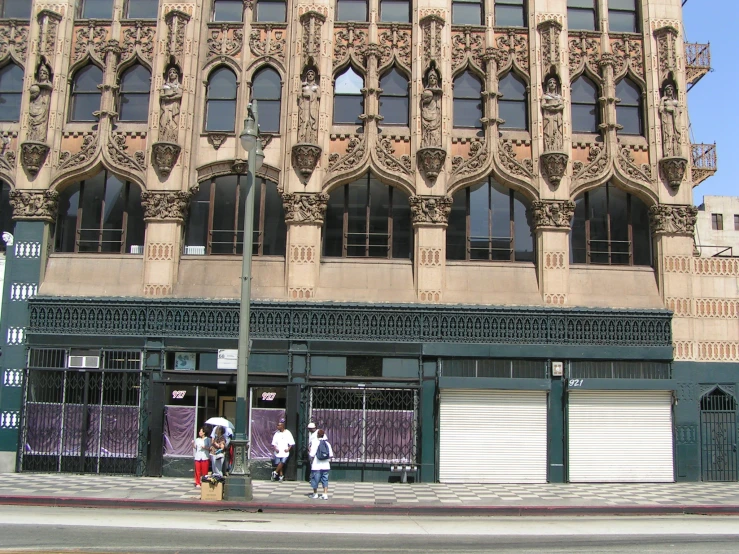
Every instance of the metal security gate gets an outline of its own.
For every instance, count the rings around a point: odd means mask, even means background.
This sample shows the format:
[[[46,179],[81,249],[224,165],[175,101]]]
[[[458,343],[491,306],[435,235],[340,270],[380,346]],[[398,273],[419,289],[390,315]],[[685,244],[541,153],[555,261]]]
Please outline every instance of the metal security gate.
[[[141,474],[145,462],[143,449],[145,442],[146,414],[142,408],[145,404],[148,383],[141,371],[42,370],[28,368],[25,373],[24,402],[19,450],[19,466],[22,471],[124,474]]]
[[[333,460],[357,467],[401,463],[415,464],[417,459],[418,429],[418,389],[360,388],[344,388],[312,387],[310,393],[306,421],[313,421],[326,432],[335,454]]]
[[[731,395],[717,387],[701,398],[700,406],[701,442],[701,469],[703,481],[737,481],[737,400]]]

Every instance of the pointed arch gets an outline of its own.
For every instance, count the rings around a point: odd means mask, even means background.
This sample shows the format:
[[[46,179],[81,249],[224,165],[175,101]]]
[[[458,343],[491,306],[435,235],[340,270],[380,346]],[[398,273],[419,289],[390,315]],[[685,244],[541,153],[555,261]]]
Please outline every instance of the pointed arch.
[[[99,111],[102,95],[102,91],[98,88],[103,82],[103,70],[96,64],[90,62],[74,72],[70,80],[71,85],[70,94],[70,101],[68,115],[68,121],[73,122],[96,122],[98,119],[93,112]]]
[[[0,121],[5,122],[16,122],[20,121],[21,100],[22,100],[24,69],[17,64],[11,61],[0,68]]]
[[[355,71],[353,66],[349,65],[344,71],[338,74],[334,82],[333,125],[361,125],[362,121],[360,117],[364,112],[364,97],[363,92],[365,80],[363,76]]]
[[[512,69],[499,78],[498,87],[498,114],[500,119],[505,120],[500,126],[501,129],[529,130],[529,113],[527,84],[525,79]]]
[[[644,105],[642,92],[642,88],[627,75],[616,83],[616,96],[621,101],[616,104],[616,117],[618,125],[622,127],[619,131],[620,134],[642,136],[644,136],[645,127],[644,124]]]
[[[236,110],[238,91],[237,75],[229,66],[221,65],[214,68],[210,73],[206,83],[205,116],[204,131],[217,131],[234,132],[236,123]]]
[[[484,80],[481,80],[471,69],[467,68],[455,76],[452,83],[453,97],[453,128],[463,128],[482,129],[482,124],[481,119],[485,116],[484,105],[481,94],[484,89]]]
[[[410,83],[408,77],[404,71],[396,65],[392,65],[384,74],[380,76],[380,87],[382,90],[379,100],[379,113],[383,117],[382,125],[394,125],[409,126],[410,106],[409,100],[410,94]]]
[[[700,400],[700,407],[701,411],[721,411],[736,412],[737,408],[737,400],[733,394],[720,385],[715,385],[715,386],[701,395]]]
[[[587,75],[581,75],[572,82],[570,98],[571,102],[572,133],[599,133],[599,127],[601,120],[599,97],[600,97],[599,86],[595,83]]]
[[[260,131],[267,133],[280,134],[281,114],[282,80],[279,72],[270,65],[265,64],[255,72],[251,81],[251,98],[258,101]]]
[[[144,122],[148,121],[150,95],[151,83],[151,73],[147,67],[139,63],[135,63],[122,72],[120,79],[120,87],[118,91],[118,105],[119,121],[126,122]]]

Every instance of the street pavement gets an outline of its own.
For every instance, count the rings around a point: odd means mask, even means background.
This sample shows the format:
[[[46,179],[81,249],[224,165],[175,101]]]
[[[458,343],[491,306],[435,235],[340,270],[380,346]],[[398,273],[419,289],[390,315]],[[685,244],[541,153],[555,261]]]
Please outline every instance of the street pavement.
[[[258,512],[393,513],[456,515],[635,514],[712,514],[739,515],[739,483],[676,483],[654,484],[616,483],[598,484],[470,484],[330,482],[329,500],[310,499],[311,489],[307,482],[253,481],[254,499],[249,502],[200,500],[200,490],[188,478],[153,478],[126,476],[26,473],[0,474],[0,504],[11,505],[62,506],[210,511],[229,509]]]

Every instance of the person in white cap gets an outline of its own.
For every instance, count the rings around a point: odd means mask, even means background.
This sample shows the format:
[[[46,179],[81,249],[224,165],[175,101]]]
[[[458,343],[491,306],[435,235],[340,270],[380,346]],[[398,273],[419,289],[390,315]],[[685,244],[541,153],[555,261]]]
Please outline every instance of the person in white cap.
[[[315,422],[310,422],[307,426],[308,431],[309,435],[308,440],[308,444],[309,462],[312,462],[312,458],[310,457],[310,453],[312,449],[313,444],[317,439],[317,428]]]

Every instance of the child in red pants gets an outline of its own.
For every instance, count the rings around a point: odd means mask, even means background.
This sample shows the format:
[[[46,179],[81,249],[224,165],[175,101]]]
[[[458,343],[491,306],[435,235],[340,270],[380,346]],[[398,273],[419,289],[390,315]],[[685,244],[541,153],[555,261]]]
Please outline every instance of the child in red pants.
[[[198,437],[193,440],[195,473],[195,486],[200,488],[202,477],[208,474],[209,466],[209,455],[210,440],[207,436],[203,428],[200,428],[198,432]]]

